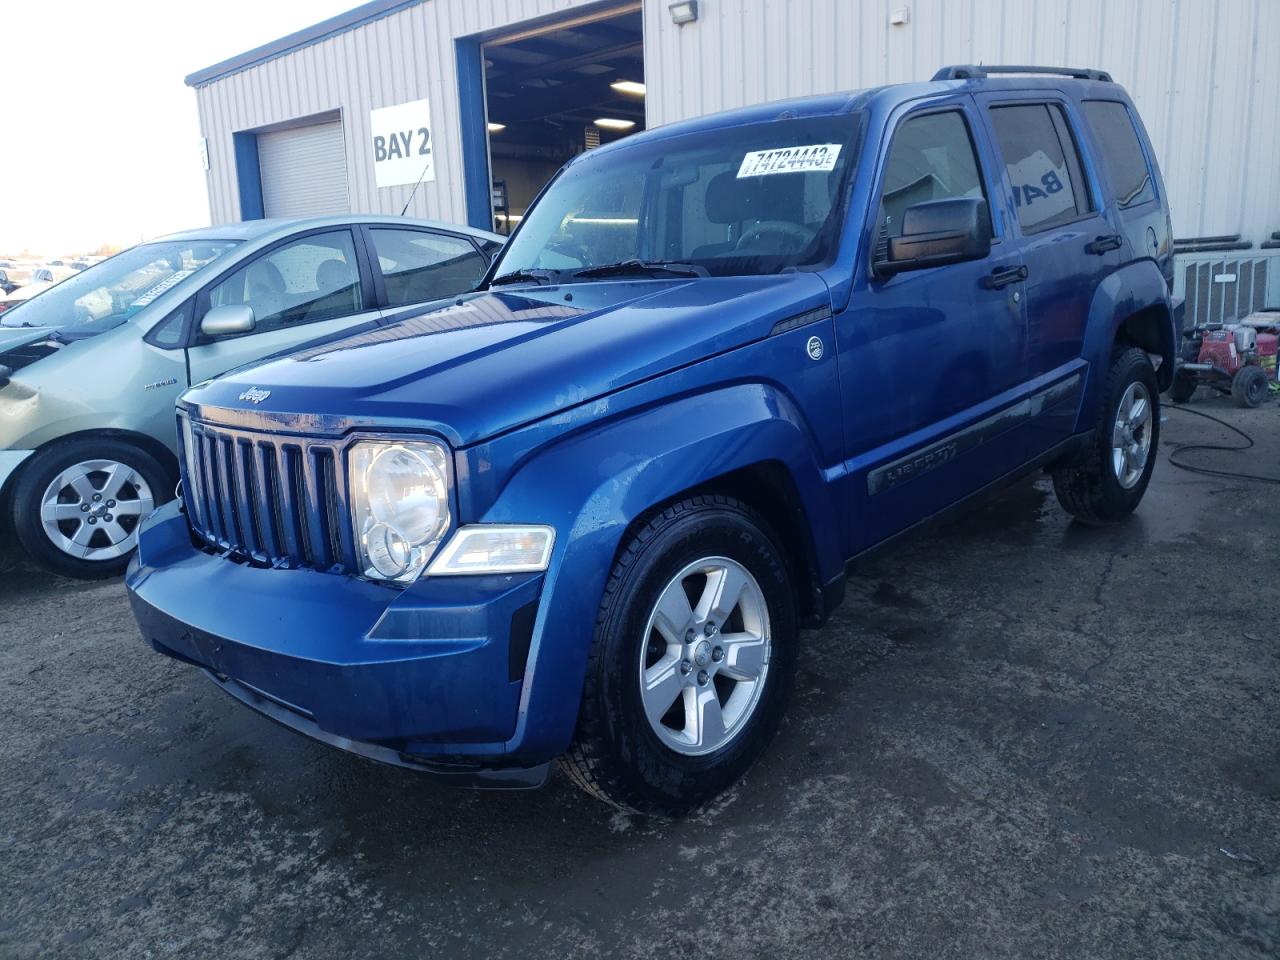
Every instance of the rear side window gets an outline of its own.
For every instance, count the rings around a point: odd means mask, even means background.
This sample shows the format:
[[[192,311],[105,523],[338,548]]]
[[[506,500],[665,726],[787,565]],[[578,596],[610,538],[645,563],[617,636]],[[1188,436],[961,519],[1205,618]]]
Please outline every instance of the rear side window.
[[[447,297],[472,290],[488,266],[488,262],[467,239],[417,230],[374,228],[370,232],[384,280],[388,307],[395,307]]]
[[[1101,159],[1116,200],[1122,208],[1156,199],[1151,174],[1129,113],[1122,103],[1110,101],[1084,101],[1083,112],[1101,151]]]
[[[1055,104],[1040,104],[991,107],[990,115],[997,141],[1005,162],[1020,224],[1025,231],[1039,230],[1076,219],[1092,209],[1082,172],[1079,154],[1061,107]]]
[[[909,207],[919,203],[954,198],[984,198],[984,192],[977,159],[965,118],[957,110],[907,118],[895,133],[886,165],[880,208],[881,239],[900,236],[903,213]]]

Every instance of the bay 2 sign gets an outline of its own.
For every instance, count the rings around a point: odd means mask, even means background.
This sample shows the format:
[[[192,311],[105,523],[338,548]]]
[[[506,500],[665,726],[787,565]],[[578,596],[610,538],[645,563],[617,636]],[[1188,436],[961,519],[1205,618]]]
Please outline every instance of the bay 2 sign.
[[[376,186],[380,188],[435,180],[433,149],[430,118],[429,100],[423,99],[377,109],[371,111],[371,132]]]

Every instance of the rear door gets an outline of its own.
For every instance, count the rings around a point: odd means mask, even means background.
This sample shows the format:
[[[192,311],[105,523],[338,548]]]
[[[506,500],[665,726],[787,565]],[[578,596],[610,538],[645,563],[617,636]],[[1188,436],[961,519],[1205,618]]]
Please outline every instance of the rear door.
[[[1160,201],[1160,186],[1155,161],[1141,142],[1135,117],[1128,105],[1117,100],[1091,100],[1082,101],[1081,108],[1088,137],[1093,145],[1092,153],[1097,156],[1109,198],[1114,202],[1114,214],[1126,243],[1127,259],[1150,257],[1159,259],[1168,258],[1172,241],[1168,216]]]
[[[196,320],[188,353],[191,383],[197,383],[243,364],[378,317],[369,268],[362,255],[363,239],[349,227],[316,230],[282,241],[203,290],[197,297]],[[249,333],[211,338],[200,332],[199,321],[210,308],[228,304],[246,304],[254,309],[255,329]]]
[[[1020,238],[1026,273],[1028,377],[1040,388],[1051,388],[1048,401],[1037,408],[1028,433],[1027,458],[1037,456],[1065,438],[1073,427],[1086,372],[1081,356],[1088,313],[1098,284],[1122,263],[1122,238],[1105,211],[1102,194],[1080,148],[1079,120],[1069,99],[1043,90],[979,95],[977,99],[1002,164],[1002,187],[1014,214],[1012,229]]]
[[[853,543],[855,552],[935,513],[1019,465],[1021,453],[1016,424],[1001,411],[1018,399],[1026,374],[1020,250],[1006,231],[998,202],[992,205],[991,155],[967,97],[957,97],[949,104],[918,109],[905,115],[894,127],[882,165],[870,233],[872,241],[861,270],[870,279],[857,281],[849,309],[836,319],[855,524]],[[901,229],[903,211],[914,204],[958,197],[986,197],[992,214],[993,244],[986,258],[899,273],[881,280],[871,276],[871,263]]]

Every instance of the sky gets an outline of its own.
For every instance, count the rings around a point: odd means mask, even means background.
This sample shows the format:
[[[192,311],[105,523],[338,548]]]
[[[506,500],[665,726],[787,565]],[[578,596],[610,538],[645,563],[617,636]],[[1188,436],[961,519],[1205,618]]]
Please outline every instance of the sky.
[[[25,249],[48,257],[89,252],[104,244],[126,246],[161,234],[209,224],[208,199],[198,151],[199,131],[195,93],[182,82],[185,75],[357,6],[362,0],[219,0],[213,3],[175,3],[152,0],[63,0],[57,3],[6,3],[0,21],[0,98],[5,103],[0,129],[0,254],[16,254]]]

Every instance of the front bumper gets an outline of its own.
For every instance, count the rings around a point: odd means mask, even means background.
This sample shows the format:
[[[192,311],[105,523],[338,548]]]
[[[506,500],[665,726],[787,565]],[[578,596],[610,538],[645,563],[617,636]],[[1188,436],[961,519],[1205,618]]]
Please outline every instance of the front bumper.
[[[535,786],[543,780],[548,757],[525,757],[511,750],[531,629],[542,589],[542,574],[426,579],[402,590],[324,572],[253,567],[212,555],[195,546],[178,502],[162,507],[144,524],[125,584],[143,636],[159,651],[205,669],[223,689],[250,707],[298,731],[335,746],[380,761],[454,775],[484,786]]]

